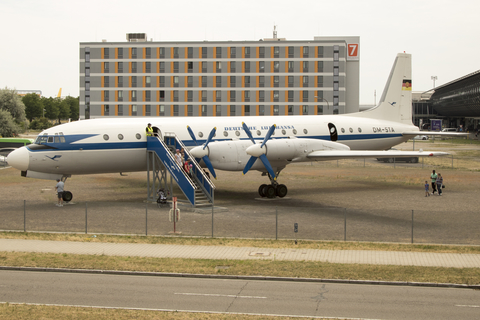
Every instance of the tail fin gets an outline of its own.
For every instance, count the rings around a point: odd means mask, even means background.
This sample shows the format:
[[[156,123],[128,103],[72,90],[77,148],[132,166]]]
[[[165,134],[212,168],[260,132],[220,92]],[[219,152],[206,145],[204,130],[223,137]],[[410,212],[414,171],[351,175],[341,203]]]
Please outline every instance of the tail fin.
[[[397,56],[379,103],[377,106],[369,110],[356,114],[359,116],[399,122],[407,124],[412,124],[412,98],[411,63],[411,54],[399,53]]]
[[[58,93],[57,96],[59,99],[61,96],[62,88],[60,88]]]

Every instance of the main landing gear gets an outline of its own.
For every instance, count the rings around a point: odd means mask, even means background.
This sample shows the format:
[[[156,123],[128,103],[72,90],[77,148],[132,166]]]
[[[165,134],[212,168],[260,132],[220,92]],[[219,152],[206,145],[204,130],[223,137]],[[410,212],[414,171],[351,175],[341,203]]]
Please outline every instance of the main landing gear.
[[[263,184],[259,187],[258,192],[261,197],[273,198],[278,197],[282,198],[286,196],[288,191],[287,187],[283,184],[278,184],[276,180],[271,177],[269,173],[268,176],[271,182],[271,185]],[[277,175],[278,177],[278,172]]]

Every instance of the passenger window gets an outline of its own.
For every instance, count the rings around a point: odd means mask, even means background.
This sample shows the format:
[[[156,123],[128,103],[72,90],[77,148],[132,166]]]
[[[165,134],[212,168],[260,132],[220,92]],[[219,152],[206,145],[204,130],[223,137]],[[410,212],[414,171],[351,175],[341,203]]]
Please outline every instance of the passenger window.
[[[123,134],[118,134],[118,138],[119,140],[123,140],[124,138]]]
[[[341,132],[344,133],[345,133],[345,129],[343,128],[341,128]]]
[[[203,136],[203,132],[199,132],[198,135],[201,139]]]
[[[286,135],[286,130],[284,129],[282,129],[282,134],[285,135]]]
[[[223,134],[226,138],[228,136],[228,132],[226,131],[224,131]]]
[[[297,130],[295,129],[292,130],[292,131],[295,136],[297,134]]]
[[[54,137],[48,137],[48,143],[53,143],[54,141]]]
[[[137,133],[136,136],[136,137],[139,141],[141,138],[141,134]]]
[[[106,134],[103,135],[104,140],[107,140],[105,141],[109,140],[109,136]]]

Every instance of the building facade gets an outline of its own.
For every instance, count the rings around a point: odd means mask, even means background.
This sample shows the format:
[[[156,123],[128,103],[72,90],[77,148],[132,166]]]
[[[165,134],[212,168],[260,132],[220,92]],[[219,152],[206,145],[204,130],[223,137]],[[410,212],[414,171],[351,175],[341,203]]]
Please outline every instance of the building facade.
[[[146,34],[127,34],[127,42],[98,42],[80,43],[80,118],[155,116],[169,117],[184,116],[251,116],[274,115],[308,115],[346,113],[358,111],[359,103],[359,37],[317,37],[309,41],[292,41],[276,38],[253,41],[232,41],[162,42],[146,41]]]

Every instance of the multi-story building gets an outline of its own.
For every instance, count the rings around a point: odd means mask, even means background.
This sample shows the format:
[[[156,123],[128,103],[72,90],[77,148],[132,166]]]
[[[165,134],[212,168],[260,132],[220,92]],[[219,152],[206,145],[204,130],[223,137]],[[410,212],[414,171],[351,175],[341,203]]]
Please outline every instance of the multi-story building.
[[[98,42],[80,43],[80,118],[151,116],[218,116],[307,115],[346,113],[358,111],[359,103],[359,37],[316,37],[312,40],[292,41],[276,38],[253,41],[233,41],[161,42],[147,41],[145,34],[127,34],[127,42]]]

